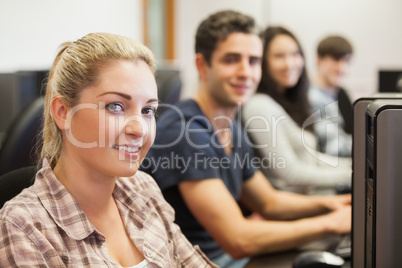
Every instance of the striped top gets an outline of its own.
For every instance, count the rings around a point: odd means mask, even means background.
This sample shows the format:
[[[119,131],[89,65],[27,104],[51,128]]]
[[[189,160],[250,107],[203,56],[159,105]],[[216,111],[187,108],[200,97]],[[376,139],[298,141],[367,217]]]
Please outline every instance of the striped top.
[[[0,267],[122,267],[109,256],[104,236],[91,224],[83,211],[73,197],[59,181],[55,176],[48,162],[44,159],[43,168],[37,173],[34,185],[23,190],[18,196],[7,202],[0,211]],[[138,249],[149,263],[146,267],[215,267],[198,248],[191,245],[174,222],[174,211],[164,199],[158,187],[153,178],[139,170],[132,178],[118,178],[113,195],[128,234]]]

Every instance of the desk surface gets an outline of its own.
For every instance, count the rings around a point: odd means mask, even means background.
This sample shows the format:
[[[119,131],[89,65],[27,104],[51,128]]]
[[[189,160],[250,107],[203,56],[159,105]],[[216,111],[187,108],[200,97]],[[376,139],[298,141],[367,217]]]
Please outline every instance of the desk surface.
[[[304,251],[311,250],[324,250],[329,251],[333,250],[336,245],[340,239],[339,237],[331,236],[310,243],[303,246],[296,250],[289,251],[278,253],[273,254],[269,254],[253,257],[250,261],[244,268],[270,268],[268,267],[277,268],[291,268],[294,261],[297,255]],[[350,268],[350,263],[346,262],[343,268]]]

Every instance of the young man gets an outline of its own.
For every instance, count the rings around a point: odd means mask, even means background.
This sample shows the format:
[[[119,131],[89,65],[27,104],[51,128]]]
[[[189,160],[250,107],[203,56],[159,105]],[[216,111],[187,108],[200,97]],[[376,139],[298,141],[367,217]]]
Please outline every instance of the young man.
[[[313,109],[321,111],[321,120],[314,124],[314,129],[319,139],[321,151],[329,154],[343,156],[351,156],[352,140],[350,132],[352,118],[344,118],[342,114],[343,109],[350,110],[345,113],[352,117],[352,106],[344,89],[341,88],[343,79],[348,72],[353,50],[349,41],[340,36],[329,36],[320,42],[317,48],[317,75],[314,86],[309,90],[309,100]],[[345,106],[339,106],[342,102]],[[341,101],[342,98],[347,101]]]
[[[250,143],[240,125],[235,119],[240,105],[244,104],[255,91],[261,76],[262,42],[257,34],[255,22],[251,17],[232,11],[222,11],[211,15],[200,24],[196,36],[196,52],[195,61],[199,75],[199,86],[194,98],[180,103],[176,108],[167,110],[158,120],[156,142],[141,167],[155,178],[161,188],[166,199],[176,211],[176,222],[190,241],[194,244],[200,246],[210,259],[221,267],[243,267],[249,256],[294,248],[302,244],[329,234],[341,234],[350,231],[351,216],[350,203],[350,196],[334,197],[308,197],[275,190],[261,172],[257,170]],[[245,217],[240,209],[239,202],[250,210],[259,213],[265,220],[253,220]]]

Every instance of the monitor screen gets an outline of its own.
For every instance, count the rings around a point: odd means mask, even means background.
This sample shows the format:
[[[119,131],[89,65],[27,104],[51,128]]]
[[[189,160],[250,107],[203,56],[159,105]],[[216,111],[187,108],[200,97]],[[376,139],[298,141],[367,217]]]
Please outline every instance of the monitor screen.
[[[378,91],[381,92],[402,92],[402,69],[398,70],[380,70],[379,73],[379,84]]]

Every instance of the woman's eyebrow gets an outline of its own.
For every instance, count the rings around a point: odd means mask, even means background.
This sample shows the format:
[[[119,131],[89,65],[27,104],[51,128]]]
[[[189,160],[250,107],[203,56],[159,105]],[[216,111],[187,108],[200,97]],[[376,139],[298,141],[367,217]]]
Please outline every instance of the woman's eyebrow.
[[[148,103],[157,102],[158,104],[159,100],[157,99],[151,99],[146,102]]]
[[[113,94],[118,95],[128,100],[130,100],[133,98],[130,95],[119,92],[116,92],[112,91],[110,92],[106,92],[101,94],[97,96],[97,98],[101,96],[109,94]]]
[[[113,94],[118,95],[128,100],[130,100],[133,98],[129,95],[124,93],[111,91],[110,92],[106,92],[99,95],[97,97],[103,96],[109,94]],[[152,98],[154,99],[150,99],[146,102],[148,103],[152,103],[154,102],[158,103],[159,101],[158,99]]]

